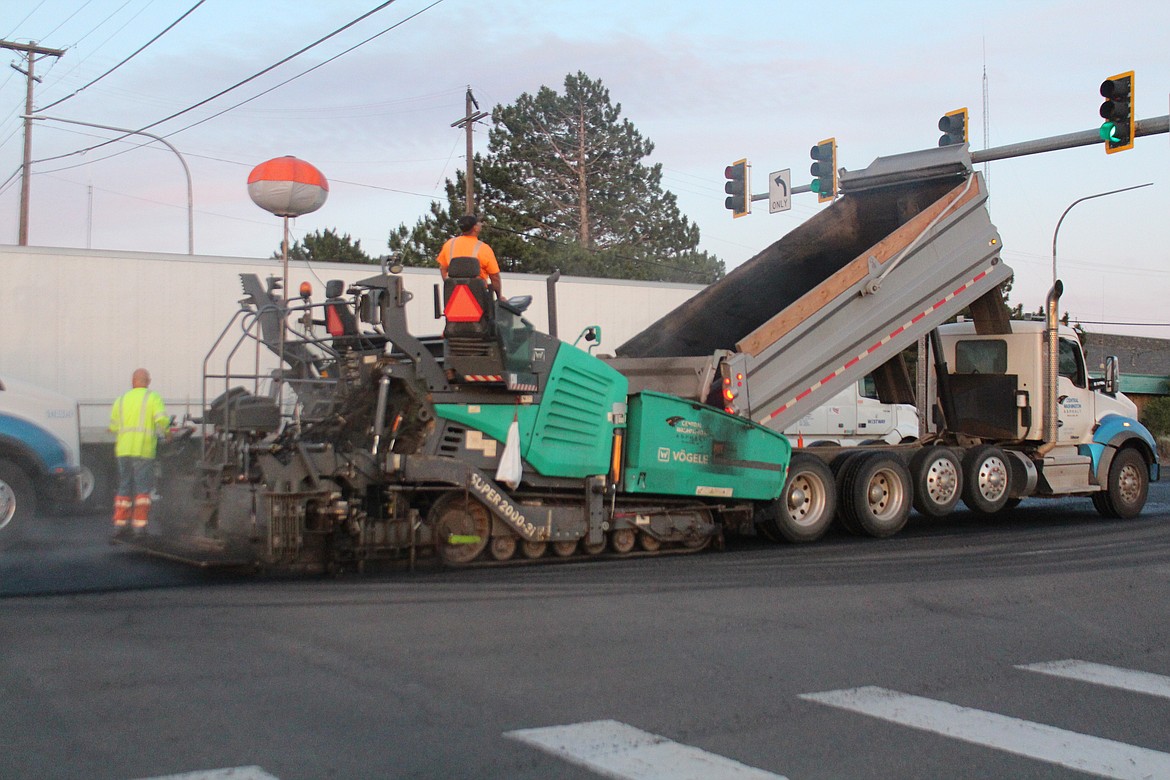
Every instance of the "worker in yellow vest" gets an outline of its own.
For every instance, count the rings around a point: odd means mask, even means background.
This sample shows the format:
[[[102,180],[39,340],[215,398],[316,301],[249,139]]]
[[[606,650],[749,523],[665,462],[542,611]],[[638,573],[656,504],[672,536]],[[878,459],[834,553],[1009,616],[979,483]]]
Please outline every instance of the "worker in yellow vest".
[[[114,505],[114,524],[116,532],[125,532],[129,523],[137,532],[144,532],[148,522],[155,479],[155,460],[158,436],[164,436],[168,442],[172,436],[164,403],[160,395],[149,389],[151,378],[147,369],[139,368],[132,373],[132,389],[117,398],[111,410],[109,430],[116,435],[115,453],[118,465],[119,483]]]

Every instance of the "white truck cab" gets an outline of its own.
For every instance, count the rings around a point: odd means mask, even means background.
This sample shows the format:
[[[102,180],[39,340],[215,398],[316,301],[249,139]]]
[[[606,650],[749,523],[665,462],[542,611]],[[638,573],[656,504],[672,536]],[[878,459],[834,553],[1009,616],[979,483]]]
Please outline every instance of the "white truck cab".
[[[870,376],[866,376],[830,399],[827,403],[812,410],[784,431],[795,446],[822,446],[828,444],[843,446],[878,443],[896,444],[916,440],[919,434],[919,422],[915,406],[906,404],[886,404],[878,400],[875,383]]]
[[[961,378],[971,389],[958,391],[962,407],[982,412],[987,425],[1003,427],[1002,438],[1039,441],[1043,438],[1042,390],[1046,366],[1045,323],[1037,321],[1013,321],[1011,334],[978,335],[973,322],[960,322],[940,326],[939,333],[946,361],[953,376]],[[1107,393],[1089,378],[1079,338],[1072,328],[1063,325],[1059,330],[1056,392],[1057,430],[1056,442],[1064,446],[1092,443],[1095,429],[1103,418],[1110,414],[1137,419],[1136,405],[1120,392]],[[981,384],[989,388],[1014,380],[1014,409],[1009,410],[1006,404],[990,404],[990,393],[982,400],[962,397],[974,393]]]

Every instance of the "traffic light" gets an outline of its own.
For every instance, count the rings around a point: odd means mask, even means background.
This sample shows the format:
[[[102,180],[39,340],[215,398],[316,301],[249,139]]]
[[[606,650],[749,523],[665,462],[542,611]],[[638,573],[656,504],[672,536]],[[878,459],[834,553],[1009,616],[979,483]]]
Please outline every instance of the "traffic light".
[[[1134,71],[1129,71],[1109,78],[1101,84],[1100,94],[1107,99],[1101,104],[1100,115],[1105,121],[1100,128],[1100,137],[1106,144],[1106,153],[1111,153],[1131,149],[1134,141]]]
[[[938,129],[943,133],[938,142],[939,147],[968,143],[968,109],[964,107],[947,113],[938,121]]]
[[[749,213],[751,200],[749,178],[749,171],[750,167],[746,159],[741,159],[725,168],[725,176],[728,180],[725,184],[725,192],[729,195],[725,200],[725,207],[733,212],[733,217],[738,218]]]
[[[815,177],[809,188],[818,195],[818,202],[830,201],[835,199],[837,187],[836,145],[835,138],[830,138],[820,142],[815,146],[811,148],[810,154],[813,161],[809,171]]]

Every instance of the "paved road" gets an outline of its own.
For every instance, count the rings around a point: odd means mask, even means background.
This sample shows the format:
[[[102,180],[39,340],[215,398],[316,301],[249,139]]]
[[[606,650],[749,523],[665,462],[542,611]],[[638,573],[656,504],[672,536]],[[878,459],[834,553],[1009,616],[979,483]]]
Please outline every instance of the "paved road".
[[[658,559],[353,578],[256,581],[196,571],[106,545],[103,518],[54,518],[0,556],[0,723],[5,724],[0,777],[126,779],[235,767],[235,778],[430,777],[588,778],[608,777],[843,778],[1170,776],[1170,484],[1158,484],[1145,516],[1129,522],[1101,521],[1085,501],[1027,502],[1008,519],[988,522],[962,512],[936,524],[915,519],[905,533],[883,542],[836,535],[808,547],[744,545],[726,553]]]

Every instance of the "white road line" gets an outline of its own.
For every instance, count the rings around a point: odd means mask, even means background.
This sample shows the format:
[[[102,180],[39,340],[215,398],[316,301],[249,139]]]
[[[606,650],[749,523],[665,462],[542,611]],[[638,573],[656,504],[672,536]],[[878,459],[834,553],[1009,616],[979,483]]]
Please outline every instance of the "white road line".
[[[751,767],[727,758],[678,743],[613,720],[603,720],[560,726],[528,729],[506,732],[504,736],[530,745],[570,762],[618,780],[786,780],[782,776]]]
[[[274,776],[267,773],[258,766],[246,766],[240,767],[216,769],[148,778],[143,780],[280,780]]]
[[[1154,777],[1170,777],[1170,754],[984,711],[955,705],[872,686],[801,695],[803,699],[864,714],[976,744],[990,747],[1100,776],[1125,780],[1147,780]]]
[[[1024,665],[1017,665],[1018,669],[1037,672],[1054,676],[1072,679],[1099,685],[1166,698],[1170,698],[1170,677],[1146,672],[1125,669],[1079,660],[1066,660]]]

